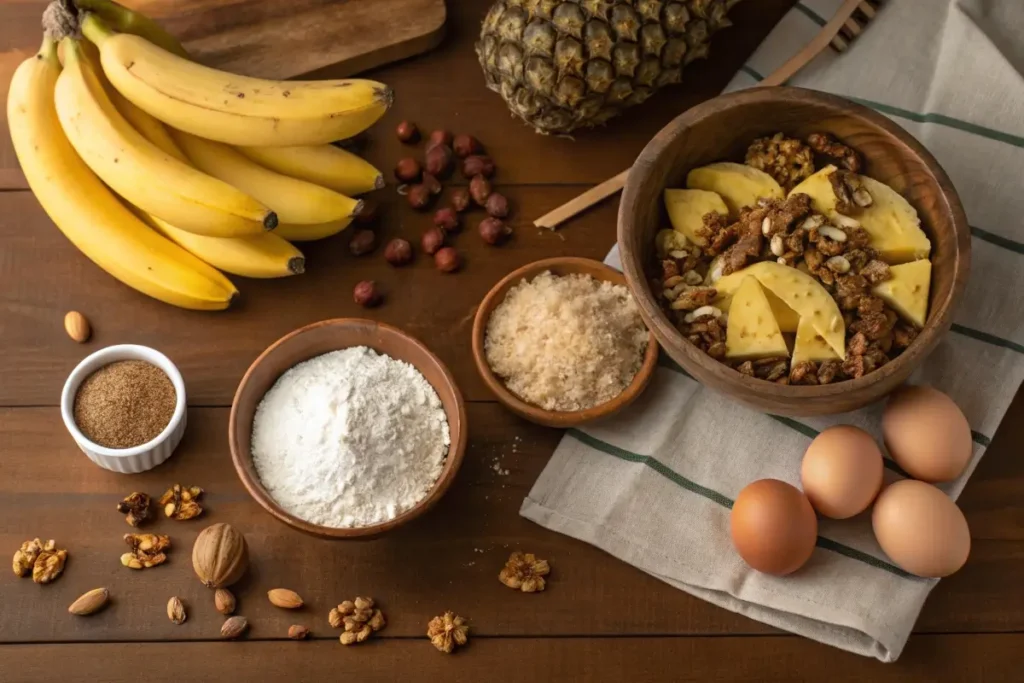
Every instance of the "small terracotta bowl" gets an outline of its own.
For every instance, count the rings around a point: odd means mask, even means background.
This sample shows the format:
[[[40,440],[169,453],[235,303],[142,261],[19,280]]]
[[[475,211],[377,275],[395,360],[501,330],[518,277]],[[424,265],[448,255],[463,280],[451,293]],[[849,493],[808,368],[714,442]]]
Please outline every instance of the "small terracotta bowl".
[[[494,286],[479,305],[474,322],[472,337],[472,351],[477,368],[483,380],[502,404],[521,417],[541,425],[560,428],[574,427],[616,413],[634,401],[647,386],[655,371],[658,354],[658,343],[651,333],[642,366],[629,386],[620,394],[611,400],[585,410],[568,412],[549,411],[528,403],[514,395],[488,365],[484,349],[487,324],[493,311],[505,298],[509,290],[524,279],[531,279],[545,271],[558,275],[580,273],[589,275],[598,280],[626,285],[625,278],[620,272],[596,260],[571,257],[558,257],[533,262],[512,272]]]
[[[394,529],[420,516],[436,504],[449,488],[463,460],[467,441],[467,420],[463,398],[451,374],[438,358],[419,341],[398,329],[375,321],[360,319],[334,319],[314,323],[284,336],[264,351],[251,365],[242,379],[233,400],[229,422],[229,441],[233,462],[243,484],[259,505],[289,526],[312,535],[330,539],[370,538]],[[416,505],[389,521],[371,526],[352,528],[339,528],[317,525],[296,517],[277,504],[259,480],[251,458],[251,437],[254,414],[262,398],[284,372],[299,363],[322,354],[357,346],[365,346],[412,365],[421,372],[437,393],[447,416],[451,442],[443,470],[429,494]]]

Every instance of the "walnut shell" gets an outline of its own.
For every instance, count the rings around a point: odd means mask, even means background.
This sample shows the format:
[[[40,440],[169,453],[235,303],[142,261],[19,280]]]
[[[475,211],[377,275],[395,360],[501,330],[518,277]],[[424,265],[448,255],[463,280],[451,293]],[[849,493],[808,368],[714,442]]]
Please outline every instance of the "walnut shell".
[[[236,583],[245,573],[248,563],[248,551],[244,536],[230,525],[218,522],[203,530],[196,539],[193,549],[192,557],[194,570],[204,585],[211,588],[223,588]]]

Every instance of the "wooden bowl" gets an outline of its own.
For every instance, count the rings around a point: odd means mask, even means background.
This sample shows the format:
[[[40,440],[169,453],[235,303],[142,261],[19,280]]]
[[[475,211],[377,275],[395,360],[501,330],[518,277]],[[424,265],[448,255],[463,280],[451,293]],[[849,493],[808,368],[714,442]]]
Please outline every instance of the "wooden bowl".
[[[375,321],[360,319],[333,319],[310,324],[281,338],[264,351],[252,364],[242,378],[233,400],[229,423],[229,442],[233,461],[242,483],[259,505],[283,522],[301,531],[324,538],[344,539],[373,537],[396,528],[420,516],[437,503],[450,486],[462,462],[467,442],[467,420],[463,398],[450,373],[440,360],[419,341],[398,329]],[[428,495],[416,505],[389,521],[367,527],[339,528],[317,525],[296,517],[277,504],[261,483],[251,459],[251,437],[254,414],[262,398],[284,372],[298,363],[322,354],[355,346],[365,346],[398,360],[408,362],[421,372],[437,393],[447,416],[451,442],[442,472]]]
[[[510,289],[524,279],[531,279],[545,271],[558,275],[580,273],[589,275],[598,280],[626,285],[623,274],[598,261],[584,258],[558,257],[533,262],[513,271],[494,286],[480,304],[475,316],[472,337],[472,352],[478,370],[483,380],[502,404],[518,415],[537,424],[559,428],[569,428],[611,415],[633,402],[647,386],[656,368],[659,344],[651,334],[642,365],[632,381],[621,394],[606,402],[585,410],[566,412],[550,411],[525,402],[508,390],[502,380],[494,374],[487,362],[484,346],[487,325],[492,312],[504,299]]]
[[[970,261],[970,234],[964,210],[948,176],[929,152],[906,131],[875,111],[832,95],[794,88],[757,88],[721,96],[690,109],[659,132],[639,156],[628,177],[619,210],[618,241],[625,275],[647,324],[669,356],[701,383],[755,408],[772,413],[804,416],[839,413],[860,408],[881,398],[905,381],[950,327],[954,310],[966,286]],[[895,360],[858,379],[820,386],[785,386],[748,377],[716,361],[685,340],[660,307],[650,285],[647,268],[653,263],[654,235],[658,229],[669,225],[663,209],[662,190],[684,186],[688,170],[722,160],[742,161],[746,148],[754,139],[781,131],[798,139],[818,131],[830,132],[864,155],[865,174],[889,185],[905,196],[921,215],[922,227],[932,241],[932,275],[929,316],[917,340]]]

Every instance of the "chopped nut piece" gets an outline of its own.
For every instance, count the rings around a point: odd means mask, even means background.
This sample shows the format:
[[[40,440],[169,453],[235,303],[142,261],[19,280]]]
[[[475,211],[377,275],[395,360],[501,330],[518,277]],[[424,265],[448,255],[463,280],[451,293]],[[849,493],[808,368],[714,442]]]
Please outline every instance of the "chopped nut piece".
[[[32,568],[32,580],[38,584],[47,584],[57,579],[63,572],[68,554],[66,549],[56,549],[55,542],[51,538],[43,547],[36,558]]]
[[[352,601],[346,600],[339,604],[337,608],[342,616],[351,615],[357,609]]]
[[[862,356],[867,351],[868,345],[867,339],[863,333],[857,333],[848,340],[847,349],[848,356]]]
[[[673,251],[684,250],[688,247],[688,242],[686,236],[679,232],[673,229],[666,229],[658,231],[655,240],[658,257],[664,259]]]
[[[854,150],[843,144],[827,133],[813,133],[807,137],[807,143],[814,152],[835,160],[848,171],[859,172],[861,165],[860,157]]]
[[[758,232],[745,234],[732,246],[725,251],[723,256],[724,260],[723,274],[728,275],[744,268],[755,260],[760,254],[764,237]]]
[[[889,265],[879,260],[871,260],[861,269],[860,273],[870,284],[877,284],[891,278],[891,271]]]
[[[15,575],[19,577],[24,577],[30,573],[35,562],[43,548],[43,544],[39,538],[22,543],[20,550],[16,551],[13,557],[13,570]]]
[[[456,646],[464,646],[468,641],[468,635],[469,627],[464,619],[447,610],[444,615],[434,617],[428,624],[427,636],[438,651],[448,654],[452,653]]]
[[[381,610],[375,609],[370,619],[367,623],[374,633],[381,630],[386,626],[386,620]]]
[[[729,225],[726,217],[715,212],[709,212],[702,217],[703,225],[696,229],[696,234],[705,240],[704,254],[712,257],[722,253],[737,237],[737,231],[735,225]]]
[[[914,328],[901,322],[896,325],[893,330],[893,345],[898,349],[904,349],[910,346],[910,345],[918,335],[918,331]]]
[[[151,506],[151,499],[148,494],[137,492],[133,492],[117,505],[117,510],[122,513],[126,513],[126,520],[128,524],[134,527],[138,527],[143,523],[150,518]]]
[[[841,369],[841,364],[839,360],[831,359],[822,362],[818,369],[817,376],[818,383],[822,385],[832,383],[838,375]]]
[[[123,554],[121,558],[122,565],[134,569],[142,569],[154,567],[164,563],[167,559],[164,551],[170,547],[170,539],[167,535],[147,534],[124,534],[124,540],[132,548],[131,552]]]
[[[735,368],[741,374],[753,377],[755,373],[752,361],[745,361]]]
[[[806,379],[815,375],[817,371],[816,364],[812,361],[801,361],[794,364],[790,370],[789,377],[791,384],[804,384]]]
[[[166,516],[179,521],[191,519],[201,515],[203,511],[197,500],[205,493],[202,488],[195,486],[185,488],[176,483],[172,488],[165,492],[158,502],[163,509]]]
[[[334,628],[341,628],[343,624],[343,617],[341,613],[338,608],[332,608],[329,613],[328,618],[329,624]]]
[[[685,287],[671,304],[671,308],[675,310],[685,310],[692,311],[709,304],[717,295],[717,290],[713,287],[697,286],[695,287]]]
[[[545,560],[537,558],[534,554],[516,551],[511,554],[505,566],[499,574],[499,581],[508,587],[520,590],[525,593],[539,592],[545,590],[545,581],[543,577],[550,573],[549,563]]]
[[[745,159],[746,164],[770,174],[786,192],[814,172],[813,154],[810,148],[797,139],[787,138],[780,132],[769,138],[768,137],[756,139],[748,148]]]

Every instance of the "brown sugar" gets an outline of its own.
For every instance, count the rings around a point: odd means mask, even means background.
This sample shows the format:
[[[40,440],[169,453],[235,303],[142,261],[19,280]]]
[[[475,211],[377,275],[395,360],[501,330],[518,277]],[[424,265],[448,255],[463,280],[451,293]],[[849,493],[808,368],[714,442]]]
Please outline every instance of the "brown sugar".
[[[171,420],[176,406],[176,390],[167,375],[157,367],[144,361],[127,360],[114,362],[101,368],[85,379],[79,388],[74,401],[74,420],[79,429],[88,439],[101,446],[120,449],[133,447],[149,442],[161,433]]]

